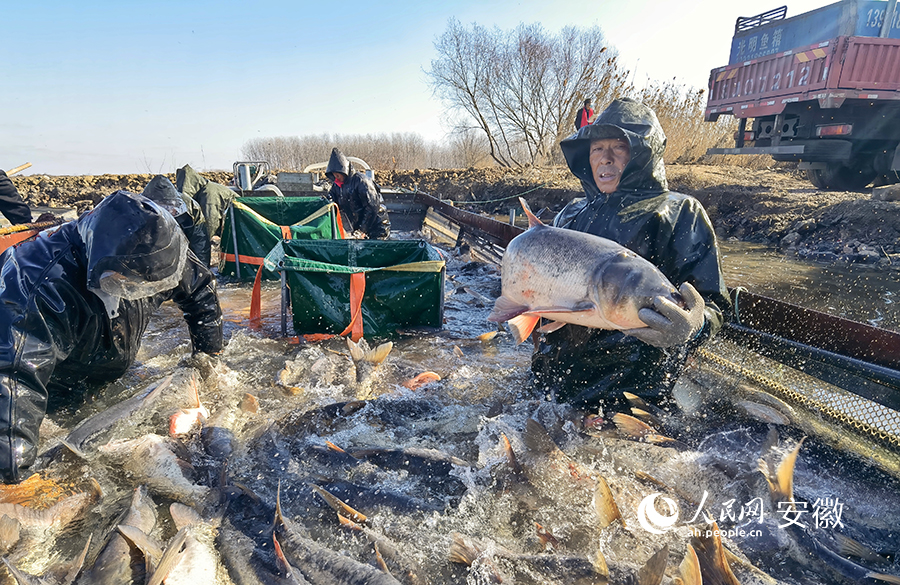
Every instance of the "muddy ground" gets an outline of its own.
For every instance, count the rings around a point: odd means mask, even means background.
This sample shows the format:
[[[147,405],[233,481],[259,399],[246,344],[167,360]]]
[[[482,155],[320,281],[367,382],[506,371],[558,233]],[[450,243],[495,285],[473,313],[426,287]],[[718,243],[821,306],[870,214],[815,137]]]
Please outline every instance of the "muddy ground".
[[[825,262],[838,261],[866,262],[900,270],[900,201],[875,200],[871,189],[860,192],[829,192],[816,190],[801,171],[779,168],[755,170],[735,166],[669,165],[667,171],[670,189],[693,195],[705,205],[720,238],[748,241],[776,246],[784,252]],[[580,184],[565,167],[517,169],[481,168],[446,170],[376,171],[376,178],[383,187],[414,189],[463,203],[470,209],[493,213],[506,213],[519,195],[525,197],[535,210],[547,207],[556,211],[572,198],[581,195]],[[76,208],[81,212],[118,188],[140,192],[152,175],[55,176],[31,175],[11,177],[29,205]],[[231,171],[201,173],[212,181],[228,184],[232,177]]]

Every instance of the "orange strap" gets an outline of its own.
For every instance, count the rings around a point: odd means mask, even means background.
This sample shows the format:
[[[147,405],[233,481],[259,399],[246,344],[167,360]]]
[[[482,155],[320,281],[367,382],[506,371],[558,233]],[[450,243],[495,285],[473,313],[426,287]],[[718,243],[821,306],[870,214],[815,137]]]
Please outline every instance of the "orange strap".
[[[253,328],[258,328],[261,315],[261,279],[263,267],[260,263],[255,279],[251,295],[250,314],[250,326]]]
[[[338,231],[340,235],[340,239],[346,239],[346,236],[344,228],[342,224],[341,214],[338,210],[336,220]]]
[[[264,258],[258,257],[252,257],[243,255],[239,255],[238,258],[240,262],[245,264],[262,266]],[[226,261],[235,262],[235,255],[227,253],[223,255]]]
[[[351,319],[350,323],[345,330],[340,333],[341,337],[350,333],[352,341],[357,342],[363,335],[363,324],[361,308],[365,286],[365,273],[353,273],[350,279],[350,293]]]

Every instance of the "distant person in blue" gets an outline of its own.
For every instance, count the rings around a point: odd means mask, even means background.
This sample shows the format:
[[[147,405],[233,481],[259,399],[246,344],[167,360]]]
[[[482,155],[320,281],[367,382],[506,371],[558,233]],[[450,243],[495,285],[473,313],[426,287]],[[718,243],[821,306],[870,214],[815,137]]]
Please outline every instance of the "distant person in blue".
[[[375,183],[362,172],[352,172],[349,161],[336,146],[332,151],[325,173],[328,178],[333,183],[329,193],[330,198],[337,204],[343,216],[352,225],[344,227],[350,230],[363,232],[369,239],[388,239],[390,232],[390,220],[382,197]]]
[[[4,171],[0,169],[0,211],[12,225],[32,223],[32,217],[30,209],[27,204],[23,201],[14,184]]]

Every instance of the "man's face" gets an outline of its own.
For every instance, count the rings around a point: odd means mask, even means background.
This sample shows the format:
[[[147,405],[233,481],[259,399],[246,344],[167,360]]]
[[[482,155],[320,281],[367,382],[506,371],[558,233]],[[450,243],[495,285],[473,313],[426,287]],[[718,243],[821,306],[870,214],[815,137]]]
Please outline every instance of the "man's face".
[[[594,180],[600,192],[605,193],[612,193],[617,189],[624,169],[630,160],[630,146],[625,140],[618,138],[610,138],[591,141],[589,160]]]

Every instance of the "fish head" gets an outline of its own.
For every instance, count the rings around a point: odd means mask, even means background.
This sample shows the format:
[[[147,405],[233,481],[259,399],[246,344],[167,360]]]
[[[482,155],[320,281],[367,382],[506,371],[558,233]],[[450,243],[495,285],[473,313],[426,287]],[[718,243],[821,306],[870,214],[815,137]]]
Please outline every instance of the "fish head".
[[[622,329],[640,328],[647,326],[639,319],[638,310],[652,306],[655,298],[661,297],[670,301],[681,307],[686,306],[682,296],[671,282],[652,264],[633,252],[623,249],[598,265],[594,273],[589,293],[594,304],[601,310],[608,321]]]

